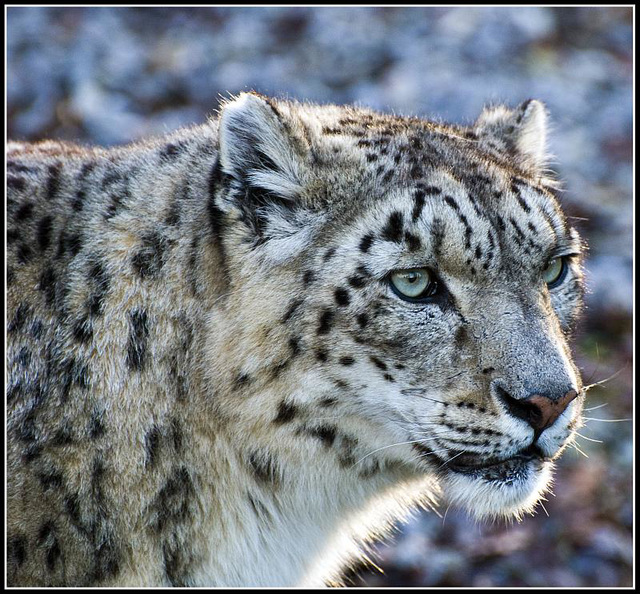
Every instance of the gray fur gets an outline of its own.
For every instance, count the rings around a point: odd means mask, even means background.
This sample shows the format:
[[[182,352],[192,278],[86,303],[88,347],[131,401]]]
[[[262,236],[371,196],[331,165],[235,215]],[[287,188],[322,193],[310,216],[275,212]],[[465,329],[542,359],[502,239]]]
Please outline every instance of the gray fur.
[[[559,207],[554,182],[545,170],[546,110],[535,100],[512,110],[502,106],[487,109],[470,128],[376,113],[362,108],[302,104],[243,94],[223,107],[220,118],[161,138],[109,150],[54,142],[8,145],[8,354],[8,584],[14,586],[272,586],[338,583],[340,568],[359,553],[360,547],[416,505],[432,505],[439,492],[480,516],[517,516],[532,511],[548,485],[552,465],[580,425],[583,387],[567,343],[582,299],[581,242]],[[533,393],[556,400],[572,389],[579,393],[553,425],[538,433],[513,411]],[[428,267],[440,284],[433,298],[415,304],[399,298],[388,282],[392,271]],[[556,286],[546,286],[541,274],[552,257],[566,257],[566,274]],[[512,459],[498,468],[463,473],[455,462]],[[539,458],[524,464],[517,460],[535,442]]]

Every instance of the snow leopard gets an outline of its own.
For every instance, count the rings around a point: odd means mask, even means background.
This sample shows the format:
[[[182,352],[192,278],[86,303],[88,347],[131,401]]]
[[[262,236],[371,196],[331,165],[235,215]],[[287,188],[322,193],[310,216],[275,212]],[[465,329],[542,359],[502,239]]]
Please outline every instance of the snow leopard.
[[[468,126],[382,113],[360,106],[319,105],[247,92],[228,99],[206,123],[124,146],[102,148],[55,141],[9,143],[7,151],[7,516],[8,584],[12,586],[338,586],[342,570],[413,510],[450,502],[481,518],[519,518],[533,511],[549,489],[554,465],[581,425],[584,388],[569,345],[582,305],[584,243],[560,206],[558,180],[548,168],[547,108],[533,98],[514,108],[491,104]]]

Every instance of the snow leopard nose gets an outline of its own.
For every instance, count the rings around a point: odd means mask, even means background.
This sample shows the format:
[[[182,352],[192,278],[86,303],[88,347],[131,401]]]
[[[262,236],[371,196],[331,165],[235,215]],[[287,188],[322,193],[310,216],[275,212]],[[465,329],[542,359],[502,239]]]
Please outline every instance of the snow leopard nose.
[[[578,392],[572,388],[567,391],[559,397],[554,397],[542,394],[533,394],[525,398],[517,399],[511,396],[505,389],[498,385],[495,388],[495,392],[500,400],[506,407],[509,413],[518,418],[525,420],[534,430],[537,437],[547,428],[552,425],[573,400],[578,396]]]

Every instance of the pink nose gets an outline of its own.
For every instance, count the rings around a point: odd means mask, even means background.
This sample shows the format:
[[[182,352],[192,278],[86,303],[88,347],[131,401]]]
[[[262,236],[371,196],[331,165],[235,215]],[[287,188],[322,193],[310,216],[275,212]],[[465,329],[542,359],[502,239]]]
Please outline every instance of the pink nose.
[[[501,401],[506,407],[510,414],[527,422],[534,430],[538,436],[547,428],[553,424],[574,399],[578,396],[578,392],[574,389],[570,389],[563,395],[557,398],[535,393],[525,398],[515,398],[509,395],[507,391],[499,385],[496,385],[496,394]]]
[[[552,425],[573,400],[579,395],[575,390],[571,389],[559,399],[555,400],[543,395],[534,394],[520,402],[527,407],[528,416],[527,421],[537,432],[541,432]]]

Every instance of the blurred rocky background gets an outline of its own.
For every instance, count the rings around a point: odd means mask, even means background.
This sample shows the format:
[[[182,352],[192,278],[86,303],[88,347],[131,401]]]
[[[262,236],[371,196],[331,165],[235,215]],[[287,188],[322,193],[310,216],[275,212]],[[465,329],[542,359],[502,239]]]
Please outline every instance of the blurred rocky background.
[[[252,89],[266,94],[331,103],[357,103],[406,115],[434,116],[457,123],[473,122],[485,103],[503,101],[513,105],[531,97],[542,99],[550,110],[554,129],[550,144],[560,177],[565,181],[564,203],[589,244],[587,308],[575,345],[586,383],[605,382],[588,390],[586,421],[576,445],[561,458],[553,492],[536,515],[515,523],[478,524],[454,509],[419,513],[390,540],[376,547],[376,567],[359,566],[346,577],[353,586],[630,586],[632,582],[632,359],[632,70],[633,10],[623,7],[369,8],[365,7],[67,8],[11,7],[7,9],[7,135],[13,139],[57,138],[111,145],[205,121],[227,94]]]

